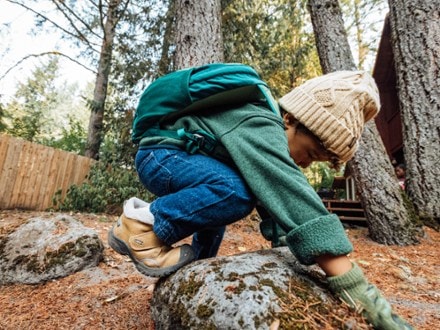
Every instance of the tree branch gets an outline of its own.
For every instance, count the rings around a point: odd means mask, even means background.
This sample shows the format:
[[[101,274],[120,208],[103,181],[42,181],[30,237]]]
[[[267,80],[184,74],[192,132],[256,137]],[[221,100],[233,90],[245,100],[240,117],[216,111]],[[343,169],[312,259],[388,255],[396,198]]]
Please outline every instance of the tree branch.
[[[120,11],[120,15],[118,15],[118,17],[115,23],[116,26],[118,23],[124,15],[124,14],[126,11],[130,2],[130,0],[126,0],[126,1],[123,5],[123,10]]]
[[[99,22],[100,22],[101,27],[104,33],[104,39],[105,37],[106,32],[105,29],[103,9],[103,5],[101,0],[99,0],[98,5],[99,12],[100,18]]]
[[[52,1],[58,9],[69,22],[75,31],[80,35],[81,39],[82,40],[86,40],[86,42],[90,44],[90,43],[81,31],[77,28],[72,19],[72,17],[67,14],[61,7],[65,8],[70,15],[71,15],[75,18],[92,34],[96,37],[100,39],[102,39],[103,38],[96,33],[95,33],[88,23],[87,23],[79,16],[63,1],[60,4],[60,1],[52,0]]]
[[[67,30],[52,20],[41,13],[20,2],[12,0],[6,0],[9,2],[20,6],[33,13],[38,17],[40,17],[44,20],[50,23],[55,27],[59,29],[65,33],[66,34],[76,39],[78,39],[86,43],[90,48],[94,49],[92,44],[84,37],[84,39],[81,35],[77,35]]]
[[[89,71],[95,74],[97,74],[97,72],[92,69],[89,68],[75,59],[65,54],[61,53],[57,51],[48,51],[50,52],[45,52],[38,54],[30,54],[24,57],[17,62],[12,66],[1,76],[0,75],[0,80],[1,80],[15,68],[19,66],[22,63],[32,57],[37,57],[49,55],[55,55],[64,57],[77,64]]]

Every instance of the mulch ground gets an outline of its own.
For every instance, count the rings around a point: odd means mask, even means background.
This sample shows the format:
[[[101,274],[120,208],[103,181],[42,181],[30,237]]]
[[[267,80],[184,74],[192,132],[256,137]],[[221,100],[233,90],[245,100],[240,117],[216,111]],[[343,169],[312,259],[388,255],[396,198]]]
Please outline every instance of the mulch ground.
[[[128,258],[119,255],[109,248],[107,242],[107,232],[117,216],[75,213],[70,215],[82,222],[85,226],[93,228],[98,232],[105,245],[104,260],[96,267],[79,272],[70,276],[38,285],[10,285],[0,286],[0,329],[147,329],[154,329],[154,324],[150,316],[150,302],[156,280],[142,275],[136,271]],[[355,251],[351,254],[351,258],[359,263],[371,282],[379,287],[398,313],[403,316],[418,329],[433,330],[440,326],[440,233],[425,226],[425,237],[419,245],[405,247],[380,245],[368,239],[368,230],[363,227],[351,227],[346,230],[355,247]],[[219,255],[231,255],[244,252],[270,248],[270,244],[259,234],[258,223],[254,218],[250,217],[228,227]],[[54,215],[44,212],[0,211],[0,234],[32,217]]]

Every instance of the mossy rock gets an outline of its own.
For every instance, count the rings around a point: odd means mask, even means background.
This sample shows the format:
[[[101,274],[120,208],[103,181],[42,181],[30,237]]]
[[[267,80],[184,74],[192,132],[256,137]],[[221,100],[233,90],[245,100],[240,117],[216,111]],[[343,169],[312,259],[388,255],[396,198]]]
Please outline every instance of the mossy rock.
[[[103,257],[103,245],[94,229],[84,227],[80,222],[67,215],[59,215],[52,218],[33,218],[0,238],[0,284],[15,283],[36,284],[68,275],[86,268],[96,266]]]
[[[197,261],[181,269],[174,274],[158,282],[151,304],[152,317],[155,322],[156,329],[267,329],[271,328],[284,329],[369,329],[364,320],[350,311],[333,298],[327,290],[323,282],[323,273],[316,267],[307,267],[300,265],[286,247],[226,257],[222,257]]]

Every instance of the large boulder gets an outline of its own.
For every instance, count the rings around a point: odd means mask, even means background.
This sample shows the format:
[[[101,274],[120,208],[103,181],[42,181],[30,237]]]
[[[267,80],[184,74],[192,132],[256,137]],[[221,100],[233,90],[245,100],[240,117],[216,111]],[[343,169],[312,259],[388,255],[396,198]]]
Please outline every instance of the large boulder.
[[[319,268],[302,266],[285,247],[238,255],[202,260],[188,265],[169,277],[162,279],[157,283],[151,304],[152,317],[157,330],[166,329],[281,329],[368,329],[364,320],[350,311],[331,296],[325,287],[323,273]]]
[[[86,268],[96,266],[103,257],[103,245],[95,231],[85,227],[78,221],[68,215],[59,215],[52,218],[32,218],[10,232],[0,237],[0,284],[17,283],[34,284],[66,276]]]

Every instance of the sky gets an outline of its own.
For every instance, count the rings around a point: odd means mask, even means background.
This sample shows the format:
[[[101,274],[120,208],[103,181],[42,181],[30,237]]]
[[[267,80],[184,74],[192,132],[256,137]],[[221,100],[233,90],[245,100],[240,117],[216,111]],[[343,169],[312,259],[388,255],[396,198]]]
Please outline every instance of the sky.
[[[57,34],[48,34],[36,37],[29,34],[29,32],[34,25],[34,17],[22,7],[10,3],[4,0],[0,0],[0,93],[2,96],[1,100],[7,100],[15,91],[18,82],[24,82],[30,75],[33,69],[40,64],[42,60],[48,60],[47,56],[38,58],[33,56],[11,70],[5,77],[6,72],[25,56],[55,50],[68,50],[67,45],[62,42]],[[93,81],[94,77],[93,73],[66,59],[60,57],[60,71],[61,75],[60,79],[66,80],[70,83],[78,83],[80,87],[85,86],[89,81]]]

